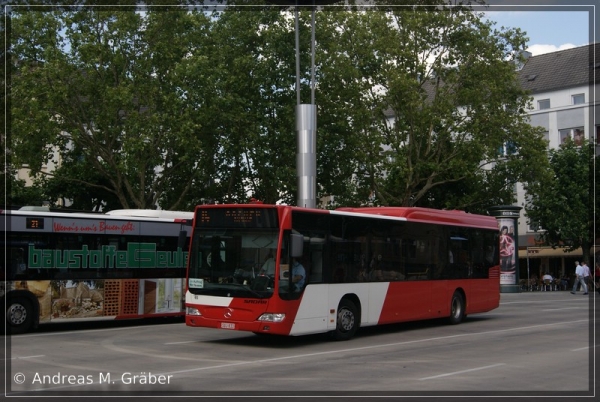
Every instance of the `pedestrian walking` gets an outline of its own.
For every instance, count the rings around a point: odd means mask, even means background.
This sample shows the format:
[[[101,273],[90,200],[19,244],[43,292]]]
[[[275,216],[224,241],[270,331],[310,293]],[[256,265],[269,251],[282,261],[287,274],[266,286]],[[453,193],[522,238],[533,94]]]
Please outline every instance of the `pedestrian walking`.
[[[593,282],[592,280],[590,268],[588,267],[587,263],[583,262],[582,263],[584,279],[584,280],[588,289],[592,287],[593,287]]]
[[[588,295],[588,291],[587,286],[584,280],[584,268],[580,265],[578,261],[574,262],[576,263],[575,279],[573,287],[571,292],[572,294],[576,294],[578,284],[581,284],[582,289],[584,290],[584,295]]]

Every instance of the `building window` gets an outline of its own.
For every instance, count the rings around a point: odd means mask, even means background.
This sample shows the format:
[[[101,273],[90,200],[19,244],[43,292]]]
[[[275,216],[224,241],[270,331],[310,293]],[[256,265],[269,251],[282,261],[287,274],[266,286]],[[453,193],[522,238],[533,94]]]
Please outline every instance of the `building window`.
[[[498,148],[498,155],[501,156],[506,156],[513,155],[517,153],[517,147],[515,143],[511,141],[508,141]]]
[[[517,144],[512,141],[507,141],[499,147],[498,148],[498,156],[505,156],[514,155],[519,153],[519,148],[518,150]]]
[[[577,95],[572,95],[572,104],[575,105],[584,104],[585,102],[585,95],[583,94],[575,94]]]
[[[578,127],[576,128],[559,130],[560,144],[563,144],[569,139],[573,140],[577,146],[583,145],[585,138],[585,134],[584,127]]]
[[[550,99],[544,99],[538,101],[538,108],[539,110],[548,109],[550,108]]]

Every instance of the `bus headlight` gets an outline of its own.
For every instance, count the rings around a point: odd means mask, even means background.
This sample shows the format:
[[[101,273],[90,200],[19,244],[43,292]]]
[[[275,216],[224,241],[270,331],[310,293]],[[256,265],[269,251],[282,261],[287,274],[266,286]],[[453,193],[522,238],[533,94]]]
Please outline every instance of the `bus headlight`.
[[[186,315],[198,316],[202,316],[201,315],[200,311],[196,308],[192,307],[186,307]]]
[[[285,314],[283,313],[263,313],[258,319],[258,321],[271,322],[278,323],[282,322],[285,318]]]

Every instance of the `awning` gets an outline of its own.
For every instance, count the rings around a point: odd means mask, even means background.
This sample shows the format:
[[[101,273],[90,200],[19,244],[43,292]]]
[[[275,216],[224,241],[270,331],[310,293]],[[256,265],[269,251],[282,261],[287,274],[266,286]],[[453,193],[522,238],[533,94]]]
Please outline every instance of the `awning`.
[[[579,257],[583,256],[582,248],[579,248],[573,251],[565,252],[563,248],[540,247],[530,247],[527,249],[519,249],[519,258],[531,258],[554,257]]]

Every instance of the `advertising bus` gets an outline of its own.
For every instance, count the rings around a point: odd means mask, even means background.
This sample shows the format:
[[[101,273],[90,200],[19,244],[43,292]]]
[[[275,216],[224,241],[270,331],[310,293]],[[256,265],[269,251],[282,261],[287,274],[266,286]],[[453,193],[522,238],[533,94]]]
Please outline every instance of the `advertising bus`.
[[[7,333],[24,333],[40,324],[78,320],[118,319],[184,315],[184,279],[193,212],[141,210],[118,210],[105,213],[76,213],[52,212],[41,207],[25,207],[20,210],[0,210],[0,225],[4,234],[1,246],[5,257],[1,271],[0,297],[5,307],[5,321]]]
[[[188,262],[186,302],[186,322],[187,326],[249,331],[260,334],[298,335],[329,332],[337,341],[351,339],[359,327],[445,317],[452,324],[459,324],[467,314],[487,312],[498,307],[500,298],[498,225],[495,218],[458,211],[400,207],[343,208],[331,211],[278,205],[250,204],[246,205],[204,205],[196,207]]]

